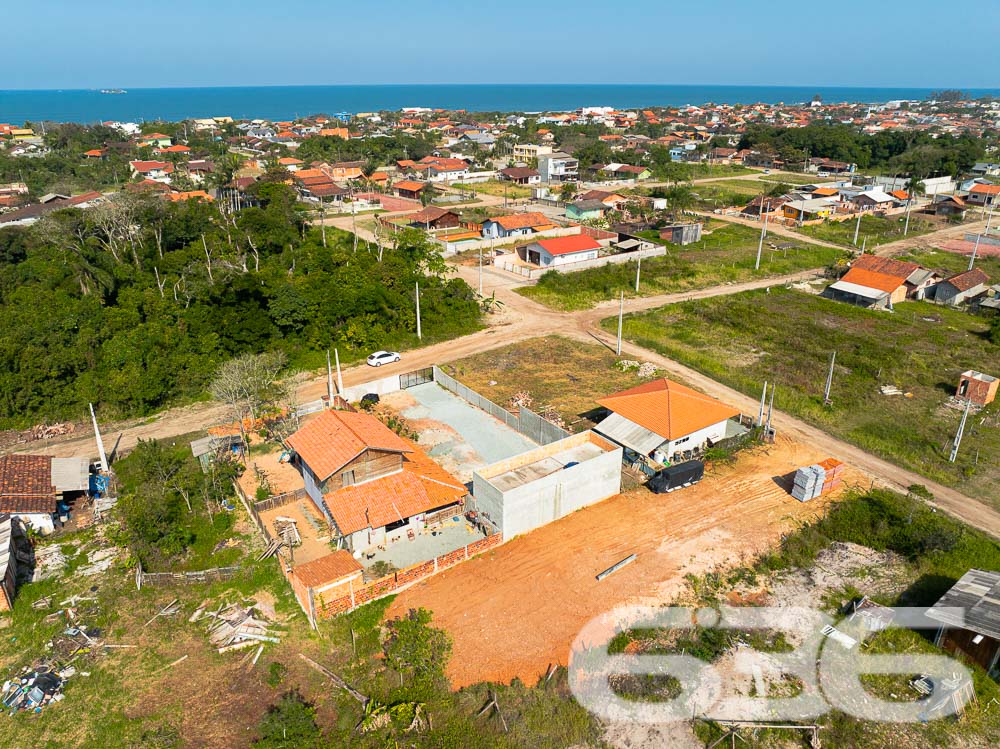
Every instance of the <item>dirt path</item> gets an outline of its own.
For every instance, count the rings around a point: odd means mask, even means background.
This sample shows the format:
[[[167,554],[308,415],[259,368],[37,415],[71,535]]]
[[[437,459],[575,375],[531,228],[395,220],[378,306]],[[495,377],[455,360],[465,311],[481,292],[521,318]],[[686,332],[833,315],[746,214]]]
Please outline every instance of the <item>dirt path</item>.
[[[550,663],[566,664],[570,644],[587,620],[622,603],[661,603],[682,592],[685,574],[700,574],[722,565],[734,565],[771,547],[785,531],[817,515],[829,498],[799,504],[775,478],[785,476],[802,464],[829,457],[824,451],[782,435],[775,445],[743,454],[735,465],[720,468],[696,486],[664,496],[641,490],[613,497],[511,541],[489,553],[429,579],[398,595],[387,615],[403,614],[412,607],[432,609],[436,626],[444,627],[454,640],[447,673],[454,688],[486,680],[508,681],[516,676],[532,686]],[[603,581],[596,582],[595,575],[634,552],[638,560]],[[847,483],[865,480],[854,470],[847,474]]]

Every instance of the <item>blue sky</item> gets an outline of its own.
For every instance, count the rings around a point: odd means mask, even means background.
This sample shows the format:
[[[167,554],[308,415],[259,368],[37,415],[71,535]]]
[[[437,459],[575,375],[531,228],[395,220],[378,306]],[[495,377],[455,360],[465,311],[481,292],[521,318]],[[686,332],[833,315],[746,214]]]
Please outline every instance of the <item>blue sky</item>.
[[[365,0],[346,4],[313,0],[175,0],[168,2],[125,0],[39,0],[33,3],[5,3],[0,30],[1,89],[386,83],[627,83],[1000,88],[1000,57],[994,44],[1000,30],[1000,4],[994,0],[965,6],[943,4],[937,0],[842,0],[832,3],[789,3],[772,0],[688,0],[505,0],[501,2]]]

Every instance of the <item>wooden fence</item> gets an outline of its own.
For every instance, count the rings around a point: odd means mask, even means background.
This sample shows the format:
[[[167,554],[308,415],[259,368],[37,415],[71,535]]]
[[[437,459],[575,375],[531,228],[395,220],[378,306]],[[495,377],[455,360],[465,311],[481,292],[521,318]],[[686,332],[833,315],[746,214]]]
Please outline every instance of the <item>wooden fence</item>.
[[[308,495],[305,488],[300,488],[293,491],[270,497],[266,499],[255,501],[253,504],[255,512],[259,513],[298,501],[306,499]]]
[[[164,572],[150,573],[143,570],[140,562],[136,569],[135,580],[137,589],[141,590],[144,585],[161,586],[179,584],[218,582],[231,579],[241,572],[242,568],[238,566],[222,567],[205,570],[185,572]]]

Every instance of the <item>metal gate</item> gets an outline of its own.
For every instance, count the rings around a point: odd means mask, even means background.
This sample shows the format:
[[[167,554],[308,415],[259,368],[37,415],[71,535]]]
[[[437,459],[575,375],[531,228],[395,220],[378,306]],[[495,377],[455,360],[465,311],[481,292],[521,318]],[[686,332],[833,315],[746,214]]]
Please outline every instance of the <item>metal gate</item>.
[[[399,375],[400,388],[405,389],[434,381],[433,368],[425,368],[408,373]]]

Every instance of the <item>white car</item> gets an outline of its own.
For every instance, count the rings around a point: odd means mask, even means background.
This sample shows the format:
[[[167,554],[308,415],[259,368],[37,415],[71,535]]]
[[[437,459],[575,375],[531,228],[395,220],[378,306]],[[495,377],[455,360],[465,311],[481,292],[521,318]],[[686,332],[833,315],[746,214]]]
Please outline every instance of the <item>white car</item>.
[[[817,174],[818,177],[828,177],[830,176],[829,172],[823,171],[819,171]]]
[[[369,366],[378,367],[383,364],[397,362],[402,358],[398,352],[382,351],[376,351],[368,356],[367,363]]]
[[[771,170],[769,169],[764,169],[763,172],[764,175],[769,175],[771,174]]]

